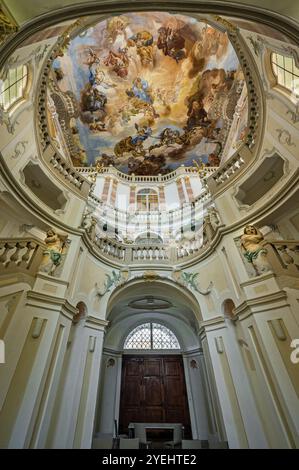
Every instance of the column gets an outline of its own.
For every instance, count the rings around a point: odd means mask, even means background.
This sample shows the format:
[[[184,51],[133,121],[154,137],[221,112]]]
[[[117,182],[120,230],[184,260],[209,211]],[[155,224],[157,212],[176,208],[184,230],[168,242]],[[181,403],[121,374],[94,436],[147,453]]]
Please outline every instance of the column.
[[[136,194],[136,186],[134,185],[130,185],[130,192],[129,203],[133,211],[134,208],[135,210],[135,206],[136,200],[135,202]]]
[[[185,176],[184,178],[186,191],[188,196],[189,202],[192,202],[194,200],[194,196],[190,181],[190,177],[189,176]]]
[[[249,281],[246,286],[247,295],[249,295],[249,289],[268,289],[269,293],[260,296],[252,301],[245,301],[235,309],[238,320],[235,321],[242,332],[244,340],[242,344],[242,348],[250,380],[256,396],[256,400],[263,416],[264,425],[271,448],[299,448],[299,383],[298,364],[291,361],[291,355],[293,350],[291,346],[292,340],[299,338],[298,305],[298,295],[292,289],[270,293],[272,274],[269,278]],[[272,282],[276,281],[273,276]],[[292,301],[296,299],[296,303]]]
[[[228,442],[229,448],[269,448],[269,444],[265,432],[262,420],[252,391],[250,382],[244,366],[239,343],[235,335],[234,326],[230,326],[225,323],[223,319],[219,317],[219,320],[212,325],[205,325],[205,332],[212,369],[215,379],[220,406],[222,411],[223,421]]]
[[[5,338],[9,361],[6,372],[7,382],[2,391],[3,405],[0,414],[0,447],[17,448],[32,448],[43,447],[46,438],[57,389],[72,318],[76,310],[65,301],[57,302],[57,297],[31,291],[26,294],[25,305],[20,305],[17,311]]]
[[[105,175],[104,185],[102,193],[101,199],[103,203],[107,203],[109,194],[110,184],[111,178],[106,176]]]
[[[183,188],[182,182],[182,178],[180,178],[176,180],[177,187],[178,191],[179,198],[181,205],[185,203],[186,201],[185,194]]]
[[[77,325],[78,329],[75,331],[71,346],[68,362],[63,373],[64,380],[61,389],[61,393],[56,402],[56,421],[52,426],[52,433],[49,444],[50,448],[91,448],[94,422],[102,352],[104,328],[108,322],[92,317],[88,317],[82,324]]]
[[[159,201],[160,209],[162,209],[162,211],[164,207],[166,202],[165,198],[165,194],[164,185],[160,185],[158,188],[159,192]]]
[[[115,205],[117,190],[118,181],[115,179],[113,179],[112,182],[112,188],[110,198],[110,202],[111,206],[115,206]]]

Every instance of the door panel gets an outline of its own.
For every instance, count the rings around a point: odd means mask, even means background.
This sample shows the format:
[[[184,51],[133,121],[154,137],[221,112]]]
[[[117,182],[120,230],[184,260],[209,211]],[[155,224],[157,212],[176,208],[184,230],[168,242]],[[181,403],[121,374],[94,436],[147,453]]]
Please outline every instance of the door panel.
[[[165,380],[165,393],[167,396],[167,402],[168,406],[184,407],[185,398],[185,394],[184,385],[182,382],[181,377],[166,377]]]
[[[159,358],[155,359],[150,359],[144,358],[143,365],[144,363],[144,376],[160,376],[162,375],[161,370],[161,361]]]
[[[144,405],[145,407],[150,406],[162,406],[163,404],[163,390],[162,377],[144,377],[143,381],[144,387]]]
[[[181,356],[127,356],[123,355],[123,361],[120,412],[119,422],[120,424],[120,432],[127,432],[127,427],[130,422],[173,422],[182,423],[185,427],[187,437],[190,429],[190,420],[186,392],[183,364]]]

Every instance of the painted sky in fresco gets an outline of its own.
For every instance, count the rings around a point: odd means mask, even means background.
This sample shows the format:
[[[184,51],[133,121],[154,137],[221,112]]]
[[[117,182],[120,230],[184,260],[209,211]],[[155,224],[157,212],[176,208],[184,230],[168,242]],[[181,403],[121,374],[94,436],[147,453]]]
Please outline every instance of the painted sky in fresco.
[[[182,165],[192,165],[194,159],[212,166],[219,165],[226,136],[225,131],[226,110],[237,105],[244,83],[244,79],[236,54],[226,35],[190,17],[159,12],[141,13],[130,13],[103,21],[72,40],[65,54],[54,61],[53,67],[59,88],[64,92],[70,91],[74,93],[80,109],[80,116],[72,123],[74,136],[86,152],[72,162],[77,166],[92,165],[99,159],[106,165],[111,163],[125,173],[150,174],[166,173]],[[239,134],[245,130],[237,129]]]

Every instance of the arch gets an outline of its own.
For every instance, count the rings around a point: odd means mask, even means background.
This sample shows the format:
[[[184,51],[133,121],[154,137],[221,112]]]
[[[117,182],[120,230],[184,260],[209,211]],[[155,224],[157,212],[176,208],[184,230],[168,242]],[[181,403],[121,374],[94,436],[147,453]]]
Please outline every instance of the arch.
[[[148,282],[142,276],[131,280],[124,285],[118,288],[111,294],[107,302],[107,317],[110,323],[104,339],[103,360],[103,386],[99,393],[99,417],[95,428],[100,432],[106,432],[114,419],[119,419],[123,356],[132,355],[142,356],[163,355],[181,355],[183,359],[183,367],[187,390],[192,433],[193,438],[197,438],[199,432],[205,432],[207,420],[207,408],[204,395],[197,395],[195,391],[196,383],[203,383],[202,368],[198,366],[198,373],[195,379],[190,370],[189,360],[193,359],[197,364],[201,364],[201,345],[198,333],[199,329],[199,323],[202,318],[199,304],[192,293],[165,276]],[[129,333],[139,326],[147,323],[155,323],[163,326],[171,331],[176,336],[181,349],[124,349],[124,343]],[[129,306],[133,299],[139,299],[143,296],[151,295],[158,298],[157,307],[150,310],[143,308],[139,310]],[[169,301],[169,307],[160,310],[159,305],[163,299]],[[114,367],[107,366],[112,362]]]
[[[290,17],[284,16],[274,11],[266,10],[261,7],[253,5],[235,4],[228,4],[227,1],[220,0],[216,2],[212,1],[199,4],[197,0],[192,0],[180,3],[173,1],[166,2],[163,0],[156,0],[155,4],[156,10],[167,11],[181,12],[191,15],[201,14],[212,15],[221,15],[249,20],[269,26],[281,32],[291,39],[294,43],[298,43],[298,26],[295,20]],[[19,31],[6,41],[6,47],[4,53],[0,57],[0,68],[18,46],[26,39],[45,28],[67,20],[74,20],[80,16],[101,15],[105,18],[109,15],[124,13],[132,10],[132,2],[127,2],[123,3],[120,11],[119,4],[116,0],[107,4],[93,2],[93,1],[70,5],[51,11],[35,17],[25,23]],[[146,11],[152,8],[145,0],[134,4],[134,11]]]
[[[113,311],[118,304],[127,303],[132,300],[132,296],[140,297],[141,296],[150,295],[154,292],[156,296],[161,299],[165,298],[165,292],[167,292],[167,297],[173,301],[171,302],[177,301],[179,305],[191,312],[193,317],[199,322],[203,320],[200,305],[195,295],[183,286],[175,282],[171,279],[167,277],[161,277],[153,271],[149,271],[144,273],[142,276],[133,278],[123,285],[116,288],[106,300],[106,304],[101,307],[106,309],[106,314],[105,319],[113,320]]]

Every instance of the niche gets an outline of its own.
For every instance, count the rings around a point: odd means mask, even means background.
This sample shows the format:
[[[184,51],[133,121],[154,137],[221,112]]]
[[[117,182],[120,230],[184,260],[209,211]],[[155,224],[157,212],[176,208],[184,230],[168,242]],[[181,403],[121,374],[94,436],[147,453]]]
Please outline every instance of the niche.
[[[235,305],[232,299],[226,299],[223,303],[223,310],[224,316],[231,319],[234,318],[234,313]]]
[[[265,195],[282,177],[284,173],[284,167],[285,161],[279,154],[275,153],[273,155],[265,159],[254,173],[252,173],[246,181],[240,185],[234,198],[243,205],[251,206]]]
[[[23,174],[25,179],[25,183],[34,194],[44,203],[49,207],[54,210],[62,209],[65,207],[67,200],[64,195],[62,191],[50,180],[42,170],[39,165],[29,162],[23,170]]]

